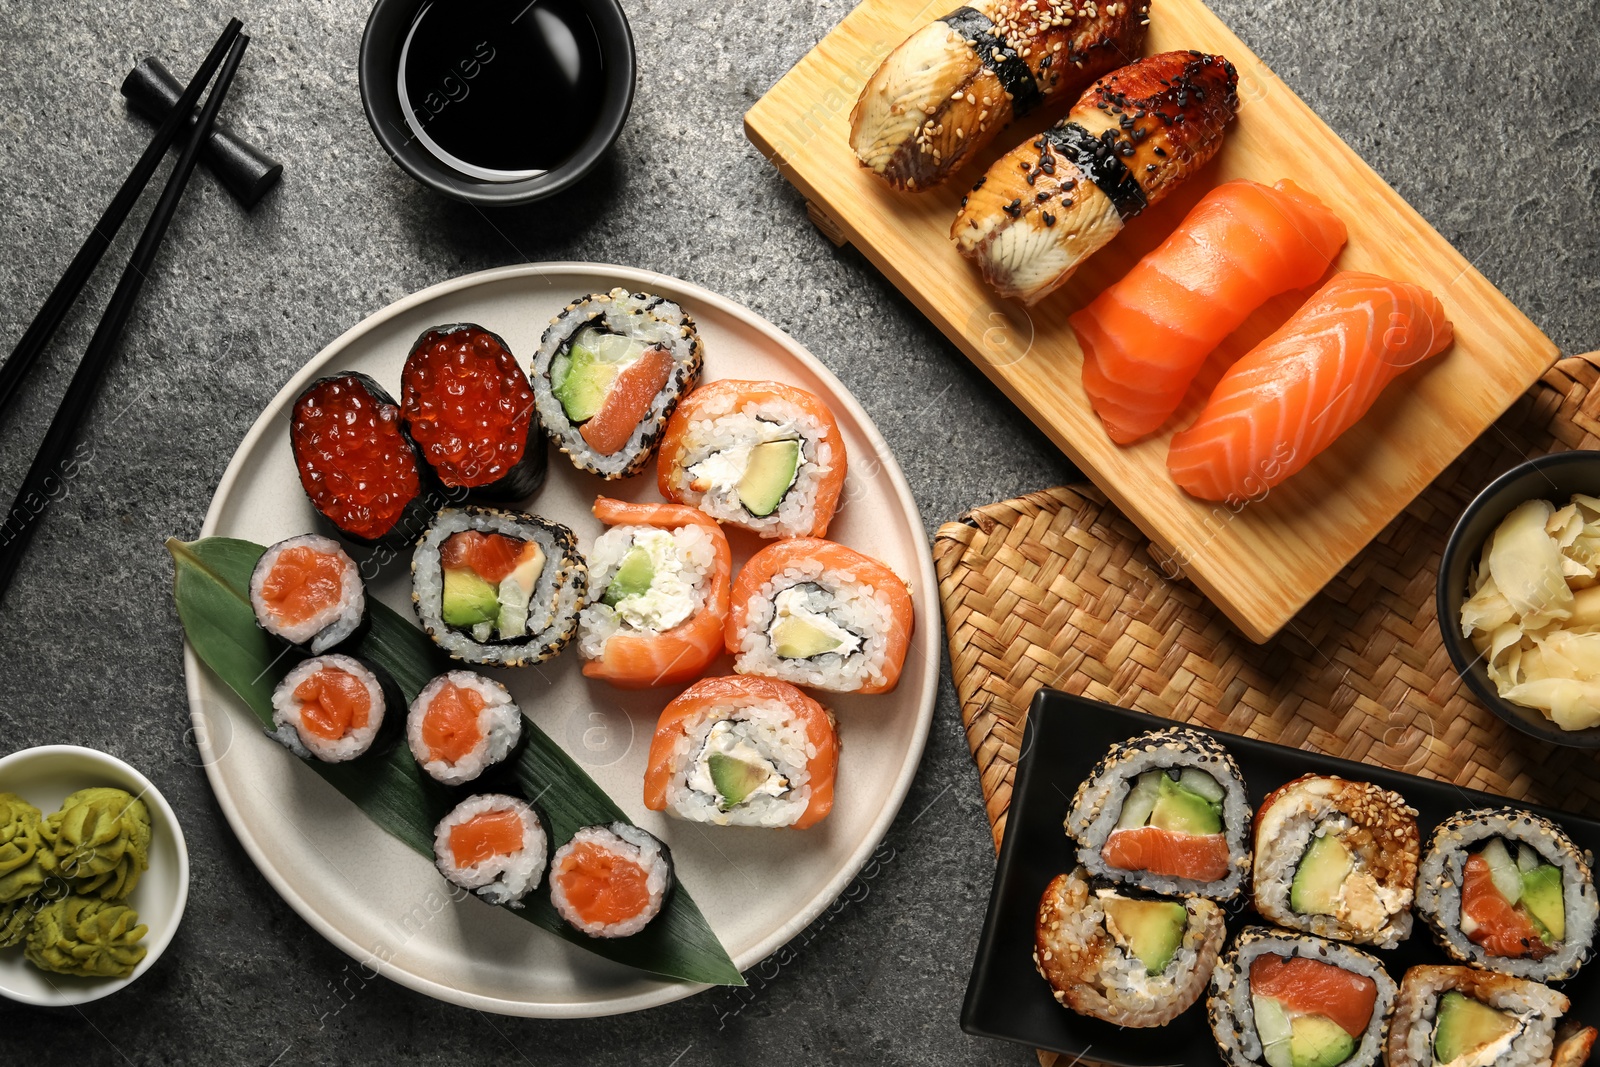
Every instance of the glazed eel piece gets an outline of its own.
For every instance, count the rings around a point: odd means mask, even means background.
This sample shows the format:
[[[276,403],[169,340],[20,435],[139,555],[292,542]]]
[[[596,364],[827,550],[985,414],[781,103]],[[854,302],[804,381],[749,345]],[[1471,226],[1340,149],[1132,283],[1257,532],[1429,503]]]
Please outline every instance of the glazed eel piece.
[[[1123,0],[1102,4],[1092,0],[976,0],[915,31],[884,60],[865,86],[852,112],[850,143],[861,164],[898,189],[923,190],[939,183],[1013,120],[1040,106],[1069,99],[1095,78],[1130,61],[1140,52],[1148,20],[1148,0]]]
[[[1161,199],[1214,156],[1238,107],[1236,70],[1227,59],[1190,50],[1148,56],[1099,80],[1078,100],[1065,120],[1000,158],[972,189],[950,231],[961,253],[978,264],[986,281],[1003,296],[1034,303],[1064,283],[1083,261],[1114,238],[1126,221]]]

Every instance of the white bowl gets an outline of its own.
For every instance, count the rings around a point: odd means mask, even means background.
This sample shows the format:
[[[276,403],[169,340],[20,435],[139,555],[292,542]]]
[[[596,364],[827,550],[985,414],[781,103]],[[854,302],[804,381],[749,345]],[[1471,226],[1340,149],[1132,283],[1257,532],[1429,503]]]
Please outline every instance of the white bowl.
[[[128,901],[149,931],[141,942],[148,952],[130,977],[123,979],[99,979],[57,975],[43,971],[26,962],[20,948],[0,950],[0,996],[36,1006],[73,1006],[101,999],[129,985],[155,964],[173,938],[186,907],[189,882],[189,862],[181,827],[164,797],[142,774],[110,754],[75,746],[45,746],[26,749],[0,758],[0,791],[17,794],[47,814],[58,809],[68,795],[82,789],[101,786],[121,788],[145,800],[153,824],[148,866]]]

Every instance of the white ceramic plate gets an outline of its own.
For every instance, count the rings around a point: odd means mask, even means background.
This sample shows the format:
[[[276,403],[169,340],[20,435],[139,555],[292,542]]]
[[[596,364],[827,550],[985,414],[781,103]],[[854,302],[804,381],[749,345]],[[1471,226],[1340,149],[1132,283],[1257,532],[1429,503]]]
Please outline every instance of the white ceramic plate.
[[[21,948],[0,950],[0,995],[26,1004],[57,1007],[79,1005],[104,998],[132,983],[153,966],[173,939],[186,907],[189,882],[188,856],[181,828],[165,798],[143,775],[116,757],[96,750],[75,746],[56,745],[25,749],[0,758],[0,791],[15,793],[47,814],[56,811],[69,794],[91,787],[117,787],[145,800],[153,824],[148,868],[127,900],[148,930],[143,940],[148,954],[126,979],[83,978],[46,973],[25,962]]]
[[[830,537],[885,562],[910,583],[916,610],[916,631],[899,686],[891,695],[825,697],[838,714],[843,748],[835,808],[823,824],[804,832],[705,827],[665,818],[644,808],[640,791],[648,744],[658,714],[674,690],[627,693],[581,676],[575,649],[540,667],[499,673],[528,715],[571,753],[631,817],[670,844],[680,876],[741,971],[752,967],[804,928],[839,895],[881,841],[911,784],[931,722],[939,664],[936,584],[924,529],[900,468],[867,415],[833,375],[791,338],[751,311],[691,284],[641,270],[591,264],[557,263],[504,268],[456,279],[412,295],[373,315],[326,347],[286,385],[248,433],[223,477],[201,532],[269,543],[318,528],[292,464],[287,417],[295,397],[312,378],[345,369],[367,372],[397,395],[400,370],[412,343],[431,324],[470,321],[502,335],[526,370],[549,319],[574,298],[620,286],[679,300],[697,322],[705,347],[705,380],[730,377],[781,380],[819,394],[837,416],[849,453],[848,483]],[[378,829],[356,807],[264,735],[251,713],[186,650],[188,693],[207,772],[228,821],[263,874],[304,920],[363,965],[433,997],[491,1012],[540,1017],[585,1017],[633,1011],[681,999],[705,987],[666,981],[601,959],[474,899],[453,902],[430,863]],[[598,494],[657,501],[654,470],[617,484],[578,472],[552,448],[547,483],[526,509],[573,526],[586,550],[603,527],[589,511]],[[368,591],[410,616],[408,559],[389,565]],[[736,565],[764,542],[730,527]],[[730,673],[726,656],[711,673]]]

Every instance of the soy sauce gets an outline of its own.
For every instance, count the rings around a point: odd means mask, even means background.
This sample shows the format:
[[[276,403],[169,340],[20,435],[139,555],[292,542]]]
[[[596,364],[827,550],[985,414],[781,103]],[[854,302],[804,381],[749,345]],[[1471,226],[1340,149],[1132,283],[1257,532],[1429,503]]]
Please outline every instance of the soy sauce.
[[[399,84],[402,111],[421,145],[453,169],[485,181],[512,181],[532,177],[558,166],[577,152],[598,120],[604,97],[604,66],[597,33],[578,0],[430,0],[421,7],[402,45]]]

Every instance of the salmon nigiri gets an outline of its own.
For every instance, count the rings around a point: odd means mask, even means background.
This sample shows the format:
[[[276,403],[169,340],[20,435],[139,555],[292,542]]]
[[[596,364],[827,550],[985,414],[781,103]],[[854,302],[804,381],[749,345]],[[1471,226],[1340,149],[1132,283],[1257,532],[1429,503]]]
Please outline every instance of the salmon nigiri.
[[[1239,500],[1255,497],[1298,472],[1368,411],[1385,386],[1401,373],[1446,349],[1454,333],[1438,299],[1422,287],[1357,272],[1339,272],[1276,332],[1227,370],[1193,425],[1172,437],[1167,464],[1177,483],[1191,495],[1208,500]]]
[[[1271,188],[1247,179],[1219,185],[1202,199],[1167,240],[1070,320],[1083,351],[1083,384],[1111,439],[1125,445],[1159,429],[1177,408],[1210,352],[1271,296],[1310,285],[1322,277],[1348,238],[1345,224],[1317,198],[1284,179]]]
[[[589,558],[595,597],[580,615],[580,653],[584,659],[583,673],[625,689],[681,684],[699,676],[722,651],[724,626],[730,603],[731,552],[719,525],[696,508],[675,504],[631,503],[600,496],[592,507],[596,517],[613,528],[597,538]]]

